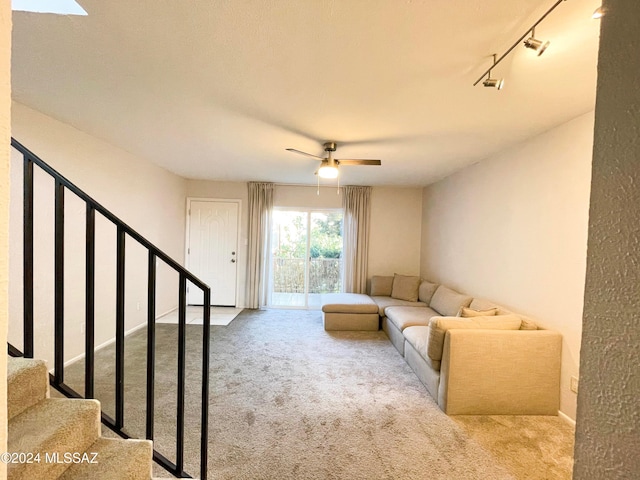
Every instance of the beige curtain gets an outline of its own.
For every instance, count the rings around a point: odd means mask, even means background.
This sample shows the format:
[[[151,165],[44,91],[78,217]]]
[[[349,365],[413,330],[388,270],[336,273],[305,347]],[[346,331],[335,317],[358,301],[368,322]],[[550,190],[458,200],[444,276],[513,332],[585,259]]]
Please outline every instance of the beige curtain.
[[[370,223],[370,203],[371,187],[365,186],[345,186],[343,190],[343,195],[342,199],[344,211],[344,221],[343,225],[344,237],[344,292],[366,293],[368,250]]]
[[[274,183],[249,182],[248,187],[249,205],[249,239],[247,289],[247,308],[256,309],[265,306],[267,301],[268,271],[268,266],[272,209],[273,209],[273,201]]]

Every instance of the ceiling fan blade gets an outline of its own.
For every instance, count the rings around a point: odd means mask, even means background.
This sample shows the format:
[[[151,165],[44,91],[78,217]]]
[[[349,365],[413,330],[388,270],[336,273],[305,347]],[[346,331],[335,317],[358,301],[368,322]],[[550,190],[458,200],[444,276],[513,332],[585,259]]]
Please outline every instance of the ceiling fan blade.
[[[287,148],[286,150],[291,152],[306,156],[321,160],[324,160],[324,158],[320,157],[301,151],[291,148]]]
[[[380,166],[381,164],[381,160],[363,159],[336,159],[337,162],[339,162],[339,165],[369,165]]]

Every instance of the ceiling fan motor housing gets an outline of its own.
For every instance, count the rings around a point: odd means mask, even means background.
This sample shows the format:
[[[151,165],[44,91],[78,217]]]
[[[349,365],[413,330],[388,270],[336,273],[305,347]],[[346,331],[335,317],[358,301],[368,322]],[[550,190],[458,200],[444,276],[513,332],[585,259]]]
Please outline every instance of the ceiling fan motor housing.
[[[334,142],[328,142],[324,143],[324,150],[328,152],[332,152],[336,151],[336,143]]]

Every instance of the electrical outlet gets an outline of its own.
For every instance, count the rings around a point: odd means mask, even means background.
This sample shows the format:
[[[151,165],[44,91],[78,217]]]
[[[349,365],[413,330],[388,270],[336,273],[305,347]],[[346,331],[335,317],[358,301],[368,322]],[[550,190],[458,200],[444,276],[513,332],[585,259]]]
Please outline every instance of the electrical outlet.
[[[80,332],[81,334],[85,334],[86,326],[87,325],[83,322],[80,327]]]
[[[140,311],[140,302],[137,302],[136,307],[137,311]]]
[[[574,376],[572,376],[570,380],[570,390],[573,392],[577,394],[578,392],[578,377]]]

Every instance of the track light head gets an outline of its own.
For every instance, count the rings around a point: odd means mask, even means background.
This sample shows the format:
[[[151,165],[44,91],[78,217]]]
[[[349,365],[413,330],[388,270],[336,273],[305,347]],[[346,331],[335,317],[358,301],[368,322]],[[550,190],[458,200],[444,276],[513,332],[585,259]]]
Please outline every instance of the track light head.
[[[541,56],[550,44],[549,41],[544,42],[535,38],[533,36],[529,38],[524,42],[525,48],[531,49],[537,52],[537,56]]]
[[[500,91],[504,86],[504,79],[487,78],[487,79],[483,81],[483,86],[485,87],[492,88],[496,88]]]
[[[504,79],[499,79],[491,78],[491,68],[487,73],[487,78],[483,82],[483,86],[490,88],[496,88],[500,90],[504,87]],[[494,67],[497,62],[496,57],[497,59],[497,54],[493,54],[493,61]]]
[[[592,16],[593,19],[598,19],[602,18],[605,14],[604,8],[601,6],[594,11],[594,12]]]

